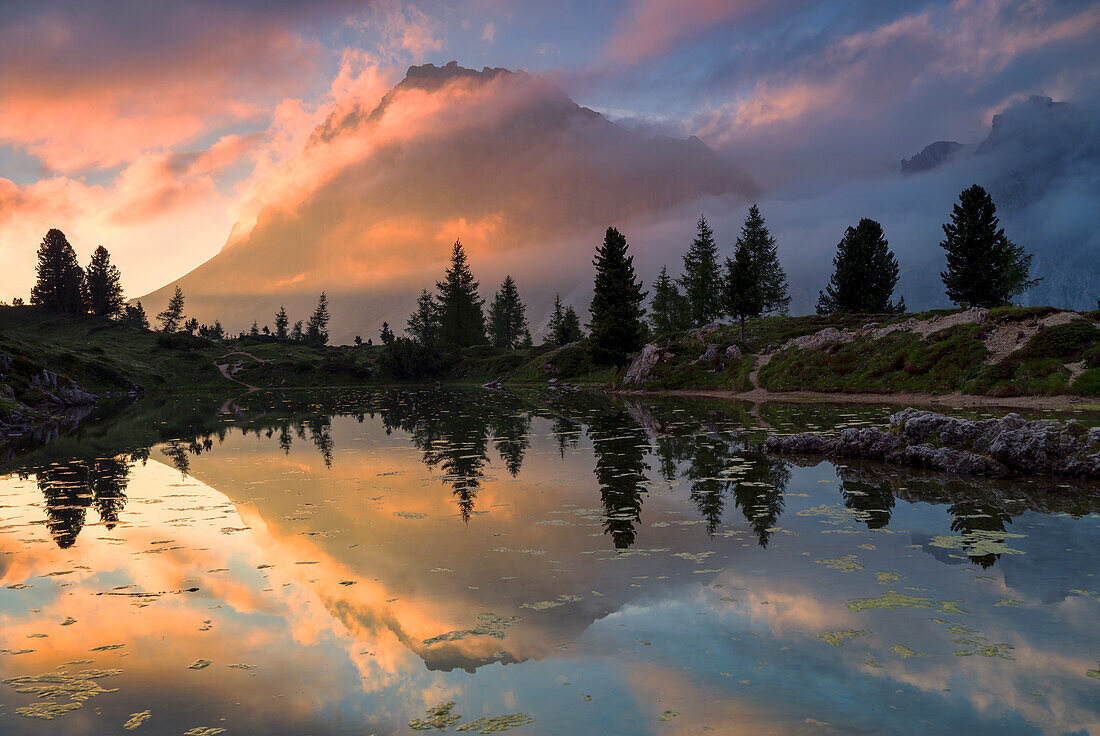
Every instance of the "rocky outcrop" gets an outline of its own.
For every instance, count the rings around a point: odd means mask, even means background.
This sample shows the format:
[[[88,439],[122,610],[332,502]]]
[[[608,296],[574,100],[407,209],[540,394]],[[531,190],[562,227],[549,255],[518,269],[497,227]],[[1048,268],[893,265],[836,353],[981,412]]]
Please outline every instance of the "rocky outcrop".
[[[47,396],[47,403],[63,407],[87,406],[95,403],[99,397],[85,390],[73,381],[59,378],[56,374],[44,369],[40,373],[33,375],[29,383],[31,389],[36,389]]]
[[[660,362],[671,359],[674,355],[671,349],[659,347],[653,344],[647,344],[643,349],[632,361],[623,380],[624,385],[640,385],[646,382],[653,368]]]
[[[955,418],[929,411],[908,408],[891,416],[888,430],[846,428],[836,437],[807,434],[769,437],[766,442],[768,450],[779,453],[824,455],[834,457],[876,460],[898,465],[929,468],[952,474],[1000,476],[1017,475],[1048,475],[1100,479],[1100,428],[1086,429],[1074,420],[1064,424],[1050,420],[1027,421],[1017,414],[1011,413],[1000,419],[977,421]]]

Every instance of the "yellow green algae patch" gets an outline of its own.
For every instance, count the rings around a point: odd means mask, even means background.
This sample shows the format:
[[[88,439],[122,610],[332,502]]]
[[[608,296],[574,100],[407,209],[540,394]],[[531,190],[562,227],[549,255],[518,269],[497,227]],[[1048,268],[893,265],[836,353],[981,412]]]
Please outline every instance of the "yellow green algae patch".
[[[415,730],[427,730],[436,729],[443,730],[457,724],[462,715],[450,713],[455,706],[455,701],[446,701],[428,709],[426,718],[409,720],[408,725]]]
[[[1086,671],[1086,676],[1098,679],[1100,679],[1100,669],[1094,669]]]
[[[184,733],[184,736],[217,736],[218,734],[225,733],[226,729],[217,727],[198,726],[190,729]]]
[[[679,716],[679,712],[674,711],[670,710],[665,710],[659,717],[658,715],[658,720],[665,721],[670,721]]]
[[[1023,538],[1027,535],[1000,531],[972,530],[958,536],[950,535],[933,537],[929,544],[934,547],[965,550],[969,555],[978,557],[992,554],[996,555],[1005,554],[1025,554],[1022,550],[1009,547],[1006,543],[1006,539],[1017,538]]]
[[[211,664],[210,660],[203,659],[199,659],[192,663],[187,667],[190,669],[202,669],[207,667]]]
[[[887,584],[900,581],[901,578],[899,573],[890,571],[879,571],[881,572],[876,572],[877,582],[881,584]]]
[[[864,569],[857,556],[853,554],[840,557],[815,560],[816,564],[823,564],[830,568],[849,572]]]
[[[473,628],[469,629],[451,631],[422,641],[426,647],[440,642],[461,640],[469,636],[487,636],[498,639],[503,639],[507,629],[523,619],[517,616],[511,616],[506,618],[498,616],[492,613],[484,613],[477,616],[478,621]]]
[[[523,603],[520,608],[526,608],[536,610],[544,610],[557,607],[572,602],[581,601],[580,597],[575,595],[561,594],[556,600],[550,601],[540,601],[532,603]]]
[[[927,656],[927,654],[917,652],[906,645],[902,644],[898,644],[890,647],[890,650],[904,659],[916,656]]]
[[[881,596],[866,598],[858,598],[850,599],[848,605],[849,611],[858,612],[870,609],[886,609],[907,607],[912,608],[932,608],[933,604],[930,598],[907,595],[891,590]]]
[[[499,716],[479,718],[457,727],[455,731],[464,731],[475,732],[479,734],[490,734],[509,730],[534,723],[535,719],[523,713],[516,713]]]
[[[850,639],[865,636],[870,632],[863,630],[840,630],[838,631],[827,632],[817,635],[828,644],[835,646],[843,646],[845,641]]]
[[[141,712],[131,714],[130,718],[123,723],[123,728],[127,730],[135,730],[151,718],[151,710],[146,710]]]
[[[33,694],[43,701],[28,706],[15,708],[15,712],[26,717],[49,720],[81,707],[89,699],[98,695],[117,691],[102,688],[95,680],[120,674],[121,670],[86,670],[76,673],[52,672],[34,676],[24,676],[5,679],[3,683],[10,686],[20,693]],[[68,698],[69,702],[56,702],[60,698]]]

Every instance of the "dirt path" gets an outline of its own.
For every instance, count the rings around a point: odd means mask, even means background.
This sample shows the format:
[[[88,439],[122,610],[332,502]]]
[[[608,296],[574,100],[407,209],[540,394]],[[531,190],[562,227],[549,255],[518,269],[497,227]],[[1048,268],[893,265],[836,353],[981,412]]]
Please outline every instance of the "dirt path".
[[[233,375],[241,368],[241,361],[227,362],[218,362],[221,360],[225,360],[231,356],[236,355],[244,355],[261,364],[270,362],[269,360],[259,358],[245,351],[238,350],[227,353],[213,361],[213,365],[218,369],[225,378],[246,387],[251,391],[261,390],[260,389],[237,378]]]

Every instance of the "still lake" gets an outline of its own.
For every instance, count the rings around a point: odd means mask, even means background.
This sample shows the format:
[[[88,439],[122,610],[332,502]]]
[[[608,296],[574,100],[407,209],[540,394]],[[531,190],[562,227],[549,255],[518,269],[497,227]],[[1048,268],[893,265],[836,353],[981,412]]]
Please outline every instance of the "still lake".
[[[147,400],[105,410],[46,444],[28,444],[0,459],[0,734],[380,735],[431,732],[598,735],[673,734],[1100,734],[1100,503],[1097,486],[1050,480],[993,481],[950,477],[877,465],[780,458],[759,451],[766,434],[886,423],[886,408],[613,398],[596,393],[383,390],[319,395],[254,393],[235,399]]]

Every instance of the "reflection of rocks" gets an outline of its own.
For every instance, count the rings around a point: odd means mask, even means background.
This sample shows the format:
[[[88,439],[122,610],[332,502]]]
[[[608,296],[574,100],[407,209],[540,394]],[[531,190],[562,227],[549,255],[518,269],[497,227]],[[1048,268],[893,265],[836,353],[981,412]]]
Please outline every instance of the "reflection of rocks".
[[[980,421],[952,418],[933,412],[908,408],[891,416],[889,430],[845,428],[838,437],[803,434],[768,437],[767,447],[770,451],[794,454],[812,454],[883,461],[898,465],[930,468],[951,474],[1000,476],[1017,474],[1050,475],[1100,479],[1100,428],[1086,429],[1077,422],[1059,423],[1051,420],[1027,421],[1013,412],[1003,418]]]

